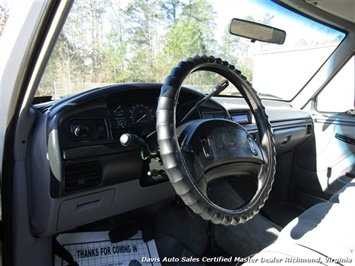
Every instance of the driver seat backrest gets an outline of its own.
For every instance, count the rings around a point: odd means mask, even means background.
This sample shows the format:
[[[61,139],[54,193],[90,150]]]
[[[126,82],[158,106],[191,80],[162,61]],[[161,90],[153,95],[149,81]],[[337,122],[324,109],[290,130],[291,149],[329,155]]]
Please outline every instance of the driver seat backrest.
[[[355,180],[342,189],[331,198],[329,202],[321,203],[315,205],[307,210],[288,224],[281,232],[276,242],[263,250],[252,258],[265,261],[269,258],[269,263],[273,263],[272,259],[277,258],[284,259],[280,262],[275,261],[275,265],[289,262],[305,264],[310,263],[309,261],[299,261],[302,259],[309,260],[313,259],[312,263],[317,264],[319,259],[319,264],[332,265],[335,261],[339,260],[340,265],[355,265]],[[243,264],[248,265],[249,263]]]

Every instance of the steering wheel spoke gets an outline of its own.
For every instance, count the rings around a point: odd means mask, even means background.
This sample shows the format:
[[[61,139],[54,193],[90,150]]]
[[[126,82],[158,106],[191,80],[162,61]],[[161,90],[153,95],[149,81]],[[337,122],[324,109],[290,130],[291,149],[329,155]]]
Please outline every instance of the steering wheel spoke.
[[[253,217],[263,206],[270,192],[275,172],[276,162],[276,156],[274,136],[264,108],[256,92],[251,85],[241,73],[225,61],[213,57],[201,56],[196,56],[182,61],[173,69],[162,87],[157,110],[157,131],[160,154],[167,174],[176,192],[191,209],[205,219],[217,224],[232,225],[245,222]],[[234,122],[223,119],[202,119],[187,123],[177,129],[175,116],[177,100],[183,80],[191,73],[199,70],[216,72],[221,75],[238,88],[248,104],[255,118],[259,132],[262,137],[262,144],[256,143],[242,126]],[[253,197],[246,204],[239,208],[231,209],[221,207],[208,198],[207,188],[213,180],[236,175],[248,175],[256,177],[258,181],[258,187]]]

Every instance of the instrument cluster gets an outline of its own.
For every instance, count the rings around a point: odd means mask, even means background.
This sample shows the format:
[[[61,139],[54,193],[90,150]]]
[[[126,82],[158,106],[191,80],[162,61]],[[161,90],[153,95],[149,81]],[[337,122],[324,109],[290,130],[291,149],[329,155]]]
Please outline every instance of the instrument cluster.
[[[156,119],[155,115],[156,105],[153,103],[112,103],[107,106],[109,118],[110,118],[111,128],[115,130],[120,129],[130,129],[145,128],[154,127]]]

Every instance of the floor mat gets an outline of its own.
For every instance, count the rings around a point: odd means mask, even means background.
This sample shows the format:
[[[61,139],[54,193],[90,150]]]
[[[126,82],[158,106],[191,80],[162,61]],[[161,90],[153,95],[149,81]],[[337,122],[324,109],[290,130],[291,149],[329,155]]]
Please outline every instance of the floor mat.
[[[233,256],[243,258],[258,252],[272,243],[277,239],[280,228],[275,224],[258,214],[245,223],[241,223],[235,226],[214,225],[211,233],[217,245],[218,246]],[[217,202],[223,204],[222,206],[229,208],[241,206],[247,201],[248,196],[245,192],[246,197],[242,198],[239,193],[236,193],[236,183],[233,187],[230,182],[218,182],[210,192],[211,197]],[[240,182],[241,185],[246,182]]]
[[[280,202],[273,198],[272,193],[266,202],[265,206],[260,210],[260,214],[277,225],[283,228],[286,225],[292,220],[301,214],[303,211],[297,209],[290,205],[281,204]],[[228,183],[236,190],[241,198],[247,203],[255,193],[257,187],[255,180],[248,176],[240,176],[236,178],[231,178],[227,179]]]
[[[280,203],[270,197],[266,202],[264,207],[261,209],[260,214],[262,215],[276,224],[283,228],[284,227],[291,221],[302,213],[302,211],[296,209],[291,206],[287,206]]]
[[[76,262],[81,266],[93,266],[120,265],[125,266],[140,265],[161,266],[154,239],[145,243],[143,240],[141,231],[129,239],[115,243],[111,242],[108,235],[108,231],[103,231],[101,232],[87,232],[63,234],[57,237],[58,242],[68,251],[70,252],[75,262]],[[66,265],[61,257],[55,256],[55,266]]]

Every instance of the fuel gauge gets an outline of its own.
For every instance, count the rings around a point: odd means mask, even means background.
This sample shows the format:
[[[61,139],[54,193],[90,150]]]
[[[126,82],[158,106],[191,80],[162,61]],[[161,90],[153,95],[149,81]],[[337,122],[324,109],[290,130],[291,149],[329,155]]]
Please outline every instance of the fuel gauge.
[[[122,105],[118,105],[117,107],[115,106],[111,114],[113,122],[113,127],[117,129],[122,129],[126,128],[128,124],[123,106]]]

